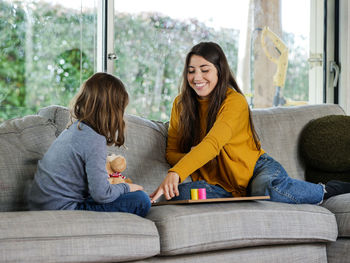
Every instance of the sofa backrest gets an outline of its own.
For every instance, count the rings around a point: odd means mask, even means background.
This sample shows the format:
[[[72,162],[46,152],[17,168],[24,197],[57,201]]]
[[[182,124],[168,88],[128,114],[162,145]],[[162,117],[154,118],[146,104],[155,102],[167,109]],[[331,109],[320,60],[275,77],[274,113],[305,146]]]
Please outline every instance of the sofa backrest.
[[[38,160],[42,157],[56,137],[57,129],[55,125],[45,118],[36,115],[32,115],[21,118],[6,121],[0,125],[0,211],[15,211],[26,210],[26,206],[25,195],[26,185],[31,182],[36,169]]]
[[[26,186],[32,179],[36,169],[37,161],[41,158],[53,141],[65,128],[69,120],[69,112],[67,108],[59,106],[50,106],[39,111],[38,115],[33,115],[7,121],[0,125],[0,211],[15,211],[26,210],[25,193]],[[252,110],[254,124],[261,141],[263,149],[283,165],[291,177],[304,179],[304,168],[298,156],[298,144],[300,132],[310,120],[332,114],[345,114],[339,105],[317,105],[282,108],[256,109]],[[108,147],[108,153],[122,154],[127,160],[127,169],[122,173],[138,184],[143,185],[147,193],[152,193],[166,175],[169,166],[165,159],[165,153],[167,133],[167,124],[148,120],[143,118],[131,115],[126,115],[126,136],[125,147]]]
[[[283,165],[290,177],[300,179],[304,179],[304,167],[298,153],[299,137],[302,130],[308,122],[314,119],[328,115],[344,115],[345,113],[339,105],[331,104],[322,104],[320,105],[309,105],[293,107],[281,107],[262,109],[253,109],[252,114],[254,125],[261,141],[262,147],[267,153],[278,161]]]
[[[322,104],[320,105],[309,105],[293,107],[279,107],[263,109],[252,109],[252,115],[254,124],[261,141],[263,149],[283,165],[291,177],[300,179],[304,179],[304,169],[303,164],[299,157],[298,151],[299,135],[305,125],[312,120],[327,115],[336,114],[345,114],[343,110],[339,105],[329,104]],[[126,122],[126,137],[125,148],[109,147],[109,153],[121,154],[127,158],[127,169],[123,174],[132,179],[137,183],[143,185],[148,193],[151,193],[163,179],[169,166],[165,159],[165,152],[167,132],[167,125],[160,122],[156,122],[132,115],[126,114],[125,118]],[[39,112],[38,114],[54,121],[60,131],[64,128],[69,117],[68,108],[52,106]]]

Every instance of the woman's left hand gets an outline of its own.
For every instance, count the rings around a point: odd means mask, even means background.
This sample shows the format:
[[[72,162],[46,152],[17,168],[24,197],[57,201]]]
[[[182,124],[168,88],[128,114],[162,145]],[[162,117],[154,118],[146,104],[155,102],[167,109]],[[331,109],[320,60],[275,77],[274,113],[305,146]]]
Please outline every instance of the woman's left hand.
[[[163,193],[165,197],[168,201],[169,200],[175,196],[179,195],[178,187],[179,181],[180,178],[178,174],[174,172],[169,172],[168,174],[159,187],[150,195],[151,201],[153,204]]]

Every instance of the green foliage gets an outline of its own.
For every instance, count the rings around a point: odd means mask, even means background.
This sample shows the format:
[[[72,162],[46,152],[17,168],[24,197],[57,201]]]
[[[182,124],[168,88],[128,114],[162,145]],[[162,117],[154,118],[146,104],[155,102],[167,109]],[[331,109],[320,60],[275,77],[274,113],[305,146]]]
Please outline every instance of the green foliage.
[[[81,14],[61,7],[53,6],[49,3],[39,2],[34,2],[29,5],[20,1],[10,3],[0,0],[0,103],[0,122],[6,119],[35,113],[38,109],[51,104],[57,104],[67,106],[70,100],[82,82],[94,72],[94,64],[95,50],[94,45],[95,31],[90,29],[95,27],[96,16],[89,14]]]
[[[151,13],[132,16],[123,14],[116,14],[115,31],[117,35],[115,39],[115,50],[119,57],[116,63],[116,67],[115,74],[121,78],[125,83],[131,96],[130,103],[127,110],[131,113],[153,119],[160,120],[168,120],[170,116],[172,101],[178,93],[178,90],[181,79],[185,57],[188,52],[193,45],[201,41],[213,41],[217,42],[221,45],[228,57],[232,68],[236,70],[237,60],[237,48],[238,32],[234,30],[224,29],[217,31],[196,20],[186,21],[179,21],[167,16],[163,16],[156,13]]]
[[[0,61],[0,120],[15,116],[20,112],[26,111],[21,107],[24,107],[26,94],[24,73],[25,71],[25,59],[24,44],[25,30],[24,11],[16,6],[11,6],[3,2],[0,2],[0,51],[1,49]],[[16,109],[16,112],[11,112],[12,107]]]
[[[86,79],[90,77],[93,73],[92,63],[89,59],[85,53],[81,52],[79,48],[73,48],[65,51],[57,56],[54,61],[54,79],[53,84],[60,100],[61,104],[68,105],[72,98],[78,91],[82,79]]]
[[[308,101],[309,71],[309,67],[308,63],[306,59],[308,56],[306,49],[300,46],[295,44],[295,38],[294,34],[288,33],[284,33],[283,38],[287,45],[289,49],[289,60],[288,64],[287,75],[284,89],[283,94],[287,99],[291,99],[295,101]]]

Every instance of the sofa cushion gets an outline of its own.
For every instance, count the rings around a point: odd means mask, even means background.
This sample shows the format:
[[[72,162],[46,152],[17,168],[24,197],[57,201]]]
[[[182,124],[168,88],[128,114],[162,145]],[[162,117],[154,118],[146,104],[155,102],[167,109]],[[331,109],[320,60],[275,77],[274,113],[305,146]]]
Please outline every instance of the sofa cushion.
[[[306,165],[322,171],[335,172],[341,172],[350,171],[350,153],[349,149],[350,145],[350,116],[329,115],[324,117],[313,120],[308,123],[303,130],[300,137],[300,152],[305,160]]]
[[[262,246],[224,250],[213,251],[195,254],[171,256],[158,256],[140,261],[133,261],[128,263],[214,263],[235,263],[239,262],[248,263],[308,263],[312,262],[315,263],[327,263],[326,244],[316,243],[310,244],[295,244],[266,246]],[[336,261],[338,263],[345,263],[340,261]],[[331,242],[335,244],[339,242]],[[327,261],[334,263],[335,261]]]
[[[56,137],[55,134],[57,130],[53,123],[42,117],[33,115],[6,121],[0,125],[0,211],[18,211],[26,209],[26,203],[24,195],[25,187],[33,178],[37,165],[37,161],[42,157]]]
[[[334,213],[336,218],[338,227],[339,237],[350,237],[350,194],[342,194],[344,195],[340,195],[332,197],[326,200],[322,205],[324,207],[331,211],[333,213]]]
[[[337,235],[337,227],[334,215],[322,207],[314,205],[295,205],[266,201],[254,201],[248,202],[205,204],[181,205],[169,205],[152,207],[148,217],[155,222],[159,232],[161,247],[161,255],[172,255],[193,253],[223,249],[239,248],[253,246],[281,244],[336,241]]]
[[[159,238],[157,230],[153,222],[135,215],[126,213],[75,211],[33,211],[29,212],[6,212],[0,213],[0,262],[116,262],[140,259],[150,257],[159,253]]]
[[[316,183],[320,182],[325,183],[331,180],[338,180],[350,182],[350,153],[349,149],[350,145],[350,116],[334,115],[331,115],[312,120],[304,128],[300,136],[300,154],[306,166],[305,176],[305,180]]]
[[[299,151],[298,146],[300,133],[304,127],[310,120],[322,117],[328,115],[345,115],[344,110],[339,105],[329,104],[323,104],[321,105],[310,105],[290,107],[278,107],[266,109],[252,109],[253,115],[252,113],[255,128],[261,140],[262,148],[271,156],[281,163],[288,173],[291,178],[304,179],[304,166],[299,156]]]
[[[350,258],[350,238],[338,238],[336,242],[331,242],[327,244],[327,250],[326,248],[327,254],[327,262],[330,263],[348,263]]]

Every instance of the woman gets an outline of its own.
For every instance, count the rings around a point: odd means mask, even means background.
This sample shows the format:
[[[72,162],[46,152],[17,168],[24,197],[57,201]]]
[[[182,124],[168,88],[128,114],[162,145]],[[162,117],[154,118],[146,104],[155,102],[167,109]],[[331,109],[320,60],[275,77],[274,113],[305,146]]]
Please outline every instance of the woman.
[[[166,155],[168,161],[172,166],[163,182],[150,196],[153,203],[164,193],[166,200],[190,199],[190,188],[206,188],[207,198],[236,197],[250,195],[269,195],[272,201],[291,203],[299,203],[319,204],[326,198],[338,194],[350,192],[350,184],[336,181],[329,182],[326,187],[320,184],[315,184],[290,178],[282,166],[272,158],[262,149],[252,121],[250,109],[230,70],[226,57],[219,45],[211,42],[202,42],[193,47],[186,57],[181,92],[175,99],[172,110],[168,134],[168,141]],[[193,182],[180,184],[190,175]]]

